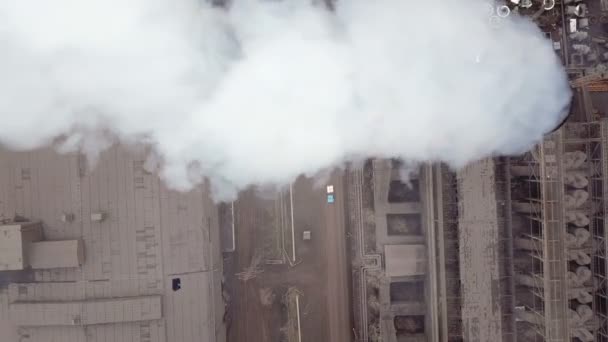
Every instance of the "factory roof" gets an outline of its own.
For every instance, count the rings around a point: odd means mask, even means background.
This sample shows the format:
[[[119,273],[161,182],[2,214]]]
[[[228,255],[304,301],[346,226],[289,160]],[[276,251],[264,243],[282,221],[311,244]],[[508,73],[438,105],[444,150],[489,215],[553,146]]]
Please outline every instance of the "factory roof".
[[[0,290],[0,331],[13,330],[12,336],[2,334],[2,342],[18,341],[107,342],[134,341],[164,342],[225,341],[225,328],[222,321],[224,306],[221,294],[221,260],[217,211],[209,195],[208,186],[201,186],[184,193],[171,190],[155,174],[144,171],[145,152],[143,148],[115,146],[101,154],[96,168],[89,168],[79,154],[57,154],[50,149],[21,152],[0,151],[0,217],[24,216],[44,222],[44,238],[33,239],[27,231],[23,236],[24,265],[31,265],[31,272],[8,279],[10,284],[7,291]],[[150,314],[138,313],[149,320],[134,321],[130,309],[158,299],[133,299],[159,295],[161,308],[155,304]],[[74,304],[84,306],[79,325],[74,325],[67,314]],[[48,319],[57,319],[56,323],[69,325],[48,325],[47,317],[38,317],[38,312],[48,312],[56,310]],[[105,309],[106,305],[125,308],[113,314],[112,308]],[[81,267],[70,267],[80,262],[80,253],[85,254]],[[94,316],[94,312],[109,312],[109,316]],[[175,280],[182,285],[178,290],[172,289]],[[99,221],[93,215],[101,212],[105,214]],[[18,323],[14,323],[9,316],[12,311]],[[160,311],[163,318],[153,319]],[[23,309],[27,317],[17,315]],[[78,249],[78,240],[82,240],[82,248]],[[12,248],[16,244],[4,244]],[[0,262],[5,261],[0,253]],[[103,323],[108,320],[116,323]]]
[[[84,254],[82,240],[64,240],[62,241],[44,241],[34,242],[29,245],[28,251],[29,263],[32,269],[46,269],[59,268],[78,267],[83,264]]]
[[[9,305],[9,315],[12,322],[17,325],[22,326],[74,326],[143,321],[161,319],[161,296],[140,296],[138,297],[108,299],[88,301],[60,302],[22,303],[14,303]]]
[[[384,248],[386,264],[386,275],[390,277],[394,277],[418,275],[423,275],[426,271],[426,247],[421,244],[405,244],[401,245],[385,245]]]
[[[37,223],[26,222],[28,223],[9,223],[0,225],[0,271],[15,270],[22,270],[28,266],[27,258],[24,245],[25,245],[30,241],[36,241],[41,239],[40,225]]]

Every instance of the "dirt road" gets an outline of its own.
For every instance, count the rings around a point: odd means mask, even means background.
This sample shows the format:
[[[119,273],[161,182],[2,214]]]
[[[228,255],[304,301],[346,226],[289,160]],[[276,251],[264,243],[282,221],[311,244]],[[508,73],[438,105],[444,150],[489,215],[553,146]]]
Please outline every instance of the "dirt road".
[[[315,186],[313,180],[301,177],[293,185],[293,223],[297,257],[296,265],[262,265],[263,273],[254,279],[244,282],[235,278],[234,274],[241,271],[249,265],[254,254],[263,242],[260,236],[261,229],[273,222],[272,205],[268,200],[257,197],[253,191],[242,193],[235,205],[236,253],[226,254],[233,264],[225,277],[232,277],[230,318],[231,322],[228,333],[228,342],[278,342],[281,335],[280,329],[285,325],[285,316],[280,304],[281,296],[288,287],[296,287],[301,293],[301,332],[302,342],[351,342],[350,269],[346,244],[343,178],[341,173],[335,172],[329,181],[335,188],[336,202],[332,204],[327,203],[325,186]],[[261,305],[260,296],[261,289],[271,289],[277,296],[274,305]],[[312,239],[307,241],[301,240],[304,230],[311,231]],[[291,255],[291,249],[287,248],[287,254]],[[291,241],[290,235],[286,240]]]
[[[225,264],[225,272],[231,272],[225,276],[230,278],[229,289],[232,300],[229,307],[230,323],[228,327],[228,341],[240,341],[257,342],[278,341],[280,325],[280,311],[276,306],[264,306],[259,299],[260,279],[252,279],[246,282],[235,279],[235,273],[240,272],[249,266],[256,251],[256,245],[260,244],[256,228],[270,223],[264,201],[258,200],[252,191],[242,193],[235,206],[235,212],[239,214],[235,216],[236,233],[236,252],[227,254]],[[276,329],[272,327],[275,323],[279,325]]]

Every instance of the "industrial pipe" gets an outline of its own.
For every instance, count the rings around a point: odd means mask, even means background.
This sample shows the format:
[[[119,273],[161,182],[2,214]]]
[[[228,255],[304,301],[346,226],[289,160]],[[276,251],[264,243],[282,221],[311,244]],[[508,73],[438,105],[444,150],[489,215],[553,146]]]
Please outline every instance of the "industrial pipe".
[[[591,257],[586,253],[582,251],[578,250],[571,250],[567,252],[567,254],[568,260],[576,262],[577,264],[581,266],[588,265],[591,263]]]
[[[586,242],[588,242],[591,237],[591,234],[587,229],[583,228],[577,228],[574,233],[574,234],[576,238],[575,244],[578,248],[579,247],[583,246]]]
[[[578,171],[575,171],[571,172],[567,172],[564,176],[564,183],[569,186],[579,189],[581,189],[587,187],[589,183],[588,178],[583,172]]]
[[[587,304],[592,302],[593,300],[593,296],[587,291],[583,289],[577,288],[573,288],[575,289],[569,289],[568,292],[568,298],[569,300],[576,299],[579,303],[583,304]]]
[[[586,203],[589,198],[589,194],[588,192],[584,190],[579,189],[567,193],[564,197],[564,206],[568,209],[578,208],[584,204]]]
[[[576,287],[583,287],[584,283],[590,280],[592,275],[591,270],[587,267],[583,266],[579,266],[575,272],[569,271],[566,276],[569,286],[573,288]]]
[[[586,342],[591,342],[595,341],[595,338],[593,334],[587,329],[583,327],[582,327],[571,330],[572,334],[572,336],[577,338],[581,341]]]
[[[582,304],[584,305],[579,305],[576,309],[577,314],[579,315],[580,319],[581,322],[584,323],[594,318],[594,314],[593,311],[589,305],[586,305]]]
[[[563,158],[563,162],[564,168],[569,169],[573,169],[580,168],[586,160],[587,156],[583,151],[577,150],[578,151],[568,152],[564,153]]]
[[[588,216],[584,213],[580,212],[575,212],[571,211],[565,213],[565,218],[567,222],[575,225],[578,227],[584,227],[589,225],[590,224],[590,220]]]

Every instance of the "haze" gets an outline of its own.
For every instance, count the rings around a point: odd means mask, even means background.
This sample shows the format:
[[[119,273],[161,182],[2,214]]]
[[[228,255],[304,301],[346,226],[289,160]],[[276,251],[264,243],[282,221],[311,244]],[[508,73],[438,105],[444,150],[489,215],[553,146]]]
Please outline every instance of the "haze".
[[[212,182],[216,199],[230,198],[238,190],[253,184],[286,184],[302,172],[311,175],[349,160],[367,157],[396,157],[412,162],[443,160],[456,167],[489,155],[518,153],[527,149],[561,121],[571,96],[564,72],[550,44],[534,24],[512,14],[497,28],[492,27],[483,1],[443,1],[353,0],[341,2],[334,12],[298,0],[277,2],[236,0],[229,10],[212,8],[193,0],[57,0],[52,2],[0,0],[0,116],[0,142],[14,149],[30,149],[53,143],[62,151],[82,150],[94,161],[97,154],[117,140],[127,144],[148,143],[152,148],[150,167],[158,167],[163,179],[174,188],[185,191],[206,177]]]

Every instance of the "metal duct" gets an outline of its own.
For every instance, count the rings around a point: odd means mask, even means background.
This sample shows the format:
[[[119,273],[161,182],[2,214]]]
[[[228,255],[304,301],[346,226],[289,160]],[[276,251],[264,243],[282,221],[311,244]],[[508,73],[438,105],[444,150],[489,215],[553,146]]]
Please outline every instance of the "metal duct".
[[[582,326],[583,324],[580,317],[576,311],[572,309],[569,309],[568,312],[568,323],[571,329]]]
[[[582,328],[578,328],[571,330],[573,338],[574,337],[575,337],[584,342],[590,342],[595,341],[594,335],[588,329],[581,327]]]
[[[588,267],[584,266],[579,266],[575,272],[569,271],[566,276],[569,286],[573,288],[576,287],[582,287],[586,282],[590,280],[592,276],[592,272]]]
[[[578,250],[572,250],[567,252],[568,260],[573,261],[574,261],[579,265],[583,266],[584,265],[589,265],[591,261],[591,260],[590,256],[586,253],[582,251]]]
[[[594,318],[593,310],[587,305],[579,305],[576,311],[571,309],[569,310],[568,315],[568,323],[571,329],[573,336],[577,337],[583,341],[594,341],[593,336],[590,332],[584,325],[592,319]],[[591,339],[588,337],[591,336]]]
[[[588,267],[584,266],[581,266],[577,268],[576,273],[577,276],[582,285],[583,284],[590,280],[592,276],[592,272],[591,271]]]
[[[578,151],[568,152],[564,153],[563,160],[563,162],[564,168],[569,169],[573,169],[580,168],[586,160],[587,158],[586,154],[584,152],[577,150]]]
[[[591,236],[590,232],[584,228],[577,228],[573,234],[569,233],[566,233],[565,238],[565,242],[567,247],[574,248],[581,248],[584,244],[588,242]]]
[[[581,189],[587,187],[589,183],[587,176],[582,172],[578,171],[573,171],[575,172],[567,172],[564,177],[564,183],[569,186],[579,189]]]
[[[576,299],[579,303],[586,304],[591,303],[593,300],[593,296],[587,291],[583,289],[579,289],[575,288],[576,289],[569,289],[568,294],[568,299],[573,300],[571,299]]]
[[[589,198],[589,194],[587,191],[579,189],[580,190],[575,190],[570,192],[564,196],[564,206],[569,209],[576,208],[577,208],[583,205]]]
[[[533,175],[539,175],[539,169],[538,165],[512,165],[510,168],[511,175],[516,177],[520,177],[524,176],[529,177]],[[546,175],[553,178],[557,176],[557,168],[545,168]]]
[[[576,246],[579,247],[583,246],[586,243],[590,240],[591,236],[591,234],[587,229],[583,228],[577,228],[574,234],[576,238]]]
[[[589,321],[594,318],[594,314],[593,311],[589,305],[579,305],[576,309],[576,311],[579,316],[582,323]]]
[[[590,220],[588,216],[584,213],[580,212],[567,212],[566,211],[565,218],[567,222],[575,225],[578,227],[584,227],[589,225],[590,224]]]
[[[576,247],[576,237],[574,234],[566,233],[564,238],[566,247],[571,248]]]

